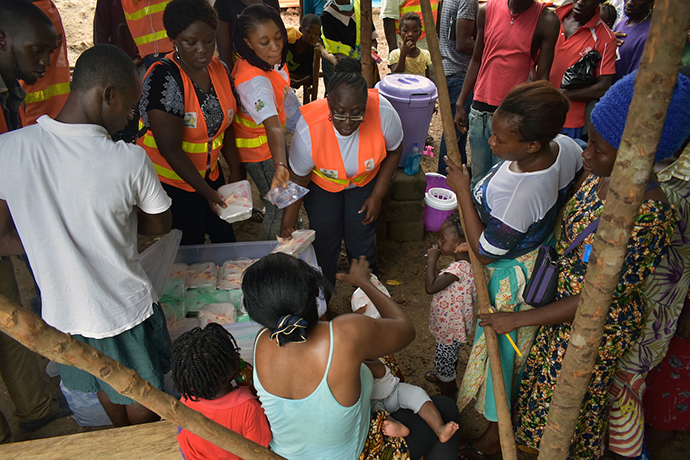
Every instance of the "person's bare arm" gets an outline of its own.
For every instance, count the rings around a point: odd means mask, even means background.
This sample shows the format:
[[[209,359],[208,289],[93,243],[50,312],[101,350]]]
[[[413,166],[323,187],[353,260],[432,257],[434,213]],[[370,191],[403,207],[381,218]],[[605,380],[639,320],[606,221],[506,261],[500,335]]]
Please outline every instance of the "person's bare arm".
[[[218,19],[218,25],[216,31],[216,40],[219,57],[228,67],[231,71],[234,65],[234,53],[232,47],[232,31],[229,23]]]
[[[291,176],[287,167],[286,148],[284,132],[278,115],[274,115],[263,121],[268,141],[269,148],[276,168],[271,185],[271,189],[280,186],[284,187]]]
[[[549,80],[549,75],[553,60],[555,50],[555,46],[560,29],[560,22],[557,16],[550,9],[545,8],[538,22],[533,44],[533,55],[538,52],[537,70],[535,80]]]
[[[4,256],[24,254],[24,249],[16,229],[6,201],[0,199],[0,257]]]
[[[228,182],[231,183],[239,181],[243,179],[235,141],[235,134],[233,125],[231,125],[226,130],[224,134],[224,143],[221,149],[221,153],[225,159],[229,166],[230,170],[229,178]]]
[[[283,211],[281,223],[281,236],[288,239],[295,230],[294,226],[295,226],[303,198],[301,198],[296,202],[286,207]],[[299,176],[290,170],[290,180],[303,187],[308,187],[311,181],[311,173],[307,176]]]
[[[206,199],[211,207],[215,204],[226,206],[219,194],[208,185],[187,154],[182,148],[184,124],[182,118],[158,109],[154,109],[147,112],[148,114],[152,133],[155,138],[159,151],[174,171],[189,185]]]
[[[474,88],[482,61],[484,46],[484,38],[483,40],[485,17],[486,13],[485,6],[481,6],[478,12],[476,25],[477,29],[476,40],[472,55],[465,78],[461,92],[456,103],[456,107],[455,124],[458,130],[464,133],[467,133],[467,113],[464,107],[468,97]]]
[[[392,176],[399,164],[402,152],[402,141],[399,147],[392,151],[388,151],[386,157],[382,162],[379,170],[374,188],[371,194],[363,204],[358,213],[366,212],[366,216],[362,223],[365,225],[375,222],[380,211],[381,202],[388,190]]]
[[[597,79],[596,83],[587,87],[575,89],[563,89],[562,92],[569,100],[583,102],[587,102],[598,99],[604,95],[613,82],[614,75],[600,75]]]
[[[384,31],[388,46],[388,52],[398,48],[397,41],[396,33],[395,20],[391,18],[383,18]]]
[[[170,209],[158,214],[148,214],[137,208],[138,226],[138,233],[142,235],[159,235],[168,233],[171,229],[172,221],[172,215]]]
[[[425,281],[425,290],[427,294],[434,294],[441,291],[449,286],[454,282],[460,280],[457,276],[450,273],[444,273],[439,276],[436,267],[440,252],[438,245],[434,245],[427,251],[427,263]]]
[[[497,334],[506,334],[520,327],[558,324],[566,322],[572,322],[575,316],[580,297],[580,294],[568,297],[538,308],[530,310],[517,312],[501,312],[489,314],[478,314],[479,321],[478,325],[483,327],[492,326]]]
[[[394,353],[402,349],[415,339],[415,328],[407,315],[397,303],[383,293],[371,283],[369,265],[364,256],[357,259],[353,259],[348,274],[337,274],[337,278],[356,287],[360,287],[373,303],[381,315],[381,319],[374,319],[364,315],[352,314],[342,315],[333,320],[334,324],[337,322],[356,345],[352,350],[359,355],[360,362],[366,359],[373,359]]]
[[[469,246],[480,261],[484,264],[489,264],[495,261],[479,254],[479,240],[486,227],[480,218],[475,207],[472,199],[470,187],[471,177],[466,165],[459,167],[454,164],[447,156],[445,159],[448,167],[447,183],[456,193],[458,204],[461,207],[464,219],[466,240]]]
[[[473,55],[475,44],[475,40],[473,37],[476,24],[476,21],[467,19],[456,19],[456,50],[461,53],[469,55]]]

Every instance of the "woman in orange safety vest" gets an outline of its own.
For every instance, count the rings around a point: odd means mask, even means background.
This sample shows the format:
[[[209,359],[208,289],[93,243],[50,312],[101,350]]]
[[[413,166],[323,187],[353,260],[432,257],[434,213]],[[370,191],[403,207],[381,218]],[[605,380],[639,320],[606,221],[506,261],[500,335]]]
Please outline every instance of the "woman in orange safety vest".
[[[239,181],[239,166],[234,141],[234,131],[231,123],[237,108],[227,67],[214,56],[217,15],[208,2],[196,0],[173,0],[166,7],[163,20],[168,36],[172,39],[175,51],[167,55],[168,61],[154,63],[149,69],[143,83],[143,91],[140,103],[140,127],[147,127],[146,133],[138,142],[147,152],[153,163],[165,190],[172,199],[173,227],[183,231],[181,244],[204,244],[206,234],[213,243],[234,242],[235,238],[232,226],[218,217],[215,206],[227,207],[217,190],[226,181],[218,158],[222,154],[231,167],[230,182]]]
[[[327,279],[334,284],[341,243],[344,239],[349,260],[365,255],[375,273],[376,267],[376,249],[375,245],[376,221],[384,197],[401,156],[403,133],[400,118],[389,102],[374,89],[367,90],[367,84],[361,73],[361,64],[356,59],[345,57],[336,64],[334,76],[328,81],[328,98],[313,102],[301,108],[303,117],[297,124],[290,151],[291,180],[308,188],[310,192],[304,197],[310,228],[316,230],[314,245],[318,261]],[[289,236],[294,228],[300,205],[299,201],[284,210],[281,233],[285,237]]]

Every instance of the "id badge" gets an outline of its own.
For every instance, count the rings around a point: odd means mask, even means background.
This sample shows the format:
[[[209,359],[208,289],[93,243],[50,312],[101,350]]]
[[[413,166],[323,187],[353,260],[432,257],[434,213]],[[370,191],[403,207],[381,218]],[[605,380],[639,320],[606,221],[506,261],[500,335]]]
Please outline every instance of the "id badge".
[[[584,250],[583,254],[582,259],[583,262],[588,263],[591,255],[592,249],[592,245],[590,244],[585,244],[584,246]]]

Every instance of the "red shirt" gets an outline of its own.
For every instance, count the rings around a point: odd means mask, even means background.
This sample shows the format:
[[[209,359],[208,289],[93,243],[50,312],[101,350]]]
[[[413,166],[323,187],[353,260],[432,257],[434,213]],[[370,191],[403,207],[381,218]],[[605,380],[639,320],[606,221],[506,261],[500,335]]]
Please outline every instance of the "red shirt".
[[[491,0],[486,3],[484,34],[484,50],[475,88],[474,100],[495,106],[499,106],[507,94],[514,86],[526,82],[535,63],[531,53],[532,43],[537,24],[545,5],[537,1],[521,14],[512,15],[508,7],[508,0]]]
[[[257,400],[246,387],[239,387],[221,398],[209,400],[192,401],[182,398],[182,403],[235,432],[267,448],[272,438],[268,422],[263,409]],[[200,437],[183,429],[176,437],[186,460],[241,460],[240,458],[220,448]]]
[[[602,58],[596,68],[595,76],[615,74],[616,46],[616,39],[609,27],[600,20],[599,6],[592,18],[572,35],[566,39],[562,21],[573,9],[572,2],[558,8],[555,12],[561,22],[559,36],[556,44],[554,58],[550,73],[550,82],[559,89],[565,71],[589,51],[595,49],[601,54]],[[585,124],[585,102],[570,101],[570,107],[564,127],[569,128],[582,128]]]

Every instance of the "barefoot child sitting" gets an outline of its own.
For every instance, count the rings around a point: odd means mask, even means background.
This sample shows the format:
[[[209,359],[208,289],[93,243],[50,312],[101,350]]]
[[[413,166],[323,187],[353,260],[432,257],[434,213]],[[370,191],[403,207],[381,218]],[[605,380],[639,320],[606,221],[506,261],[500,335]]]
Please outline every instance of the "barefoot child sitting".
[[[247,386],[238,386],[234,379],[240,375],[240,357],[239,350],[232,335],[219,324],[210,323],[203,329],[195,328],[181,335],[174,343],[172,349],[172,376],[175,386],[181,394],[182,403],[235,432],[265,447],[269,446],[272,436],[264,410]],[[182,428],[177,439],[186,460],[215,459],[235,460],[240,458]]]
[[[439,385],[441,394],[453,398],[457,396],[456,369],[461,350],[473,331],[473,300],[476,296],[473,273],[469,259],[468,249],[457,209],[447,219],[441,226],[439,243],[428,250],[425,286],[427,294],[434,294],[430,306],[429,329],[436,340],[436,348],[434,360],[435,371],[426,372],[425,377],[428,381]],[[454,256],[455,261],[439,273],[436,268],[439,255]]]
[[[401,409],[408,409],[419,415],[434,431],[441,442],[446,443],[458,429],[458,424],[452,421],[444,424],[440,413],[427,394],[422,388],[401,382],[399,378],[393,375],[388,367],[378,360],[368,360],[364,362],[373,374],[374,382],[371,397],[372,402],[371,411],[384,410],[391,413]],[[383,432],[386,436],[395,437],[406,437],[411,432],[406,426],[390,417],[383,423]]]
[[[405,73],[418,75],[433,79],[431,68],[432,61],[429,51],[418,48],[416,44],[421,35],[422,27],[422,23],[420,18],[415,12],[407,12],[400,17],[399,26],[399,32],[402,42],[400,48],[394,50],[389,53],[388,59],[390,68],[392,73]]]

